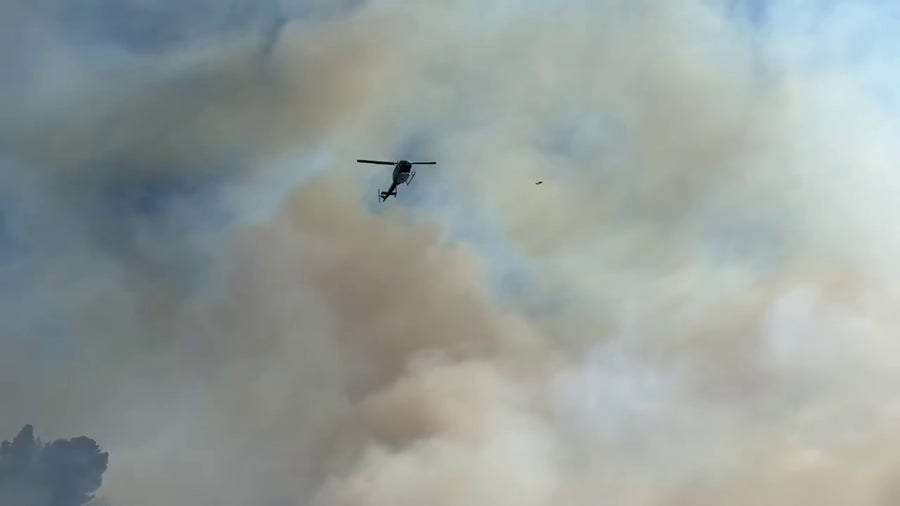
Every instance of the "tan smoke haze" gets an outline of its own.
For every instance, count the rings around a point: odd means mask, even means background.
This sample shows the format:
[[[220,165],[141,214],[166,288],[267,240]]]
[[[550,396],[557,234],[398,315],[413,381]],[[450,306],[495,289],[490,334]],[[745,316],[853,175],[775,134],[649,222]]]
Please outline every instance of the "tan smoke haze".
[[[378,0],[328,8],[314,1],[281,4],[326,14],[290,17],[264,52],[253,29],[202,36],[154,56],[79,51],[44,20],[53,3],[8,8],[35,47],[33,84],[7,83],[0,119],[4,212],[13,252],[3,268],[0,440],[30,422],[46,434],[86,433],[110,453],[100,497],[110,505],[513,506],[893,505],[900,501],[900,340],[898,153],[892,117],[848,65],[813,65],[808,45],[742,18],[757,2],[651,1],[543,2]],[[375,186],[388,183],[388,171],[354,164],[355,158],[437,158],[389,203],[374,208]],[[818,21],[833,24],[825,37],[861,28],[841,21],[878,18],[865,9],[839,3]],[[768,7],[770,19],[814,19],[814,6]]]

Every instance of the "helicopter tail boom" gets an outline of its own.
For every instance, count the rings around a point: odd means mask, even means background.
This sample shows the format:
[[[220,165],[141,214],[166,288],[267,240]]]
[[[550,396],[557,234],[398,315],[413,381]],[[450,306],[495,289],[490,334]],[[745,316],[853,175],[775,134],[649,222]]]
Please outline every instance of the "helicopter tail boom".
[[[393,196],[396,198],[397,194],[397,184],[393,183],[387,191],[380,191],[379,196],[381,201],[384,202],[388,197]]]

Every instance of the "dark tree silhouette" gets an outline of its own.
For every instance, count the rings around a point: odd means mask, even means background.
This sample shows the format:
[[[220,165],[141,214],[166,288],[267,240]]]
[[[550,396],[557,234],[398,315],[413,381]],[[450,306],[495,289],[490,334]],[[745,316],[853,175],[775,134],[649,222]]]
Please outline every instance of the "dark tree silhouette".
[[[62,438],[46,445],[34,437],[34,428],[27,424],[13,440],[0,442],[0,505],[33,506],[80,506],[94,499],[92,494],[102,485],[102,476],[108,466],[108,453],[102,452],[96,441],[83,436],[66,440]]]

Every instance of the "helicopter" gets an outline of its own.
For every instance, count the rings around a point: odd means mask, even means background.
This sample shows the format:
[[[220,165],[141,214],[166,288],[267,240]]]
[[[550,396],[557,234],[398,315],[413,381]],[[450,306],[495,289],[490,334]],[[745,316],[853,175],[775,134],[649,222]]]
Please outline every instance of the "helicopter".
[[[364,163],[384,165],[393,165],[392,183],[387,191],[379,191],[378,196],[382,203],[390,196],[397,197],[397,186],[404,183],[408,186],[416,174],[412,169],[412,165],[436,165],[435,161],[416,161],[400,160],[395,162],[363,159],[358,159],[357,163]]]

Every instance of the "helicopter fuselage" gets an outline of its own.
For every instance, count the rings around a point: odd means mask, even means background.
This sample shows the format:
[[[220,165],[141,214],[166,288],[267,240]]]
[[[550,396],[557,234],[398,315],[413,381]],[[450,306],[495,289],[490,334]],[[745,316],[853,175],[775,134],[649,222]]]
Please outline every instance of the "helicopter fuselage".
[[[394,183],[399,185],[405,183],[409,180],[411,174],[412,164],[408,161],[402,160],[397,162],[394,169],[392,177]]]

